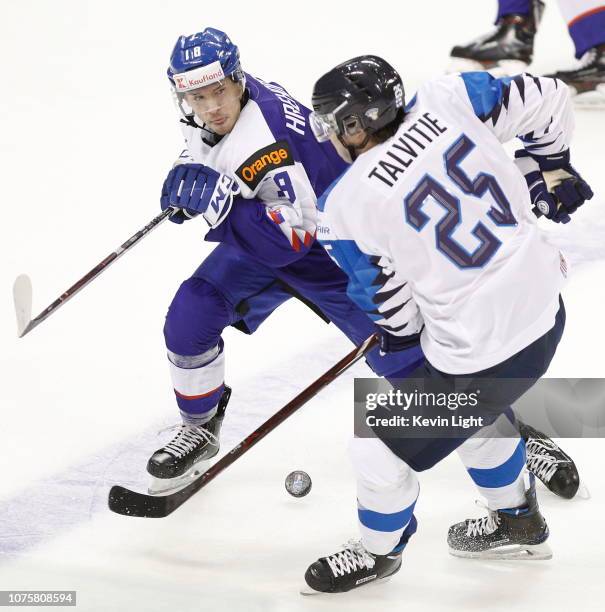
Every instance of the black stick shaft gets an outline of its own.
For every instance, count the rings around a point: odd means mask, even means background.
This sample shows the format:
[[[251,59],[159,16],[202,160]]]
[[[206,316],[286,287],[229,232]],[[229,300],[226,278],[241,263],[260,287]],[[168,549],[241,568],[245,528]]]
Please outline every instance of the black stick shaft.
[[[21,338],[36,327],[62,306],[102,273],[113,263],[153,230],[168,218],[174,211],[170,207],[157,216],[144,227],[132,236],[93,268],[75,283],[38,315],[31,320],[21,335]]]

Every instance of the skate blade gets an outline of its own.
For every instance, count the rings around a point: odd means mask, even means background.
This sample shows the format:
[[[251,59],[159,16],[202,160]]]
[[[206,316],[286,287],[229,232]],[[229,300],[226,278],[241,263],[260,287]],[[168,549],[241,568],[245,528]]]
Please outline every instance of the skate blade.
[[[572,99],[575,107],[584,110],[605,110],[605,85],[598,85],[595,91],[586,92],[579,94],[576,93],[574,88],[572,86],[571,88],[573,95]]]
[[[462,558],[469,558],[485,560],[547,560],[552,558],[553,554],[551,548],[547,543],[544,542],[536,545],[511,545],[484,551],[479,551],[475,552],[469,551],[462,551],[450,548],[449,552],[454,556]]]
[[[205,459],[193,465],[184,475],[172,478],[160,478],[152,476],[148,488],[149,495],[161,495],[173,493],[185,487],[207,470],[210,463],[210,459]]]
[[[477,71],[486,71],[496,77],[511,76],[527,71],[528,66],[525,62],[514,60],[502,60],[492,67],[487,68],[479,62],[471,59],[461,58],[450,58],[450,63],[446,71],[449,73]]]
[[[306,584],[299,589],[299,593],[303,596],[318,596],[325,595],[323,596],[331,595],[335,595],[340,593],[329,593],[325,592],[317,591],[313,589]]]
[[[328,596],[341,595],[357,589],[363,587],[370,587],[373,585],[383,584],[389,581],[393,578],[394,574],[388,576],[367,582],[351,589],[349,591],[341,592],[328,592],[316,591],[306,584],[302,586],[299,590],[300,594],[304,596]]]

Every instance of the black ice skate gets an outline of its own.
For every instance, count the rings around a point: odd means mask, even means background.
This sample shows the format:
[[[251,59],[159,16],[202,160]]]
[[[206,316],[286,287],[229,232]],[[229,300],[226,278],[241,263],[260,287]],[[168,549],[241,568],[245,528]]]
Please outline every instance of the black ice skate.
[[[535,478],[531,477],[531,486],[526,493],[527,505],[517,508],[494,511],[488,509],[488,515],[478,519],[469,519],[451,526],[448,533],[449,550],[452,555],[461,557],[487,559],[521,559],[536,560],[551,559],[552,552],[546,541],[549,535],[548,527],[538,508],[535,492]]]
[[[570,499],[574,497],[578,491],[580,481],[578,471],[573,461],[560,447],[544,434],[517,420],[520,433],[526,444],[526,463],[528,470],[534,474],[550,491],[563,498]]]
[[[305,576],[307,587],[301,590],[302,595],[310,595],[322,593],[342,593],[375,581],[388,578],[397,572],[401,566],[402,552],[395,552],[385,555],[374,555],[365,549],[361,541],[350,540],[341,551],[327,557],[320,558],[307,569]]]
[[[528,15],[511,14],[502,17],[498,20],[495,30],[478,38],[463,46],[455,46],[451,52],[450,72],[460,71],[487,70],[496,76],[514,75],[525,71],[533,58],[534,38],[544,10],[544,3],[540,0],[532,0],[532,12]]]
[[[577,68],[566,71],[560,71],[546,76],[558,78],[571,88],[574,95],[574,101],[577,105],[588,106],[598,106],[605,107],[605,44],[603,44],[588,50],[582,57]]]
[[[174,491],[187,485],[193,479],[201,474],[207,467],[206,462],[218,453],[220,446],[219,436],[227,404],[231,394],[231,388],[225,385],[224,391],[218,404],[216,414],[206,424],[199,426],[185,424],[181,425],[175,437],[165,446],[153,453],[147,464],[147,470],[152,477],[148,490],[150,494],[160,494]]]

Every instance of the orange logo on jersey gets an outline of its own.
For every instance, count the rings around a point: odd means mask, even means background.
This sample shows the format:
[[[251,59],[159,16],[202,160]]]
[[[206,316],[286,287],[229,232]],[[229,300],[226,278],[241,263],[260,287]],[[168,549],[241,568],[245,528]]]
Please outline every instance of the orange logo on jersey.
[[[236,171],[237,176],[241,178],[248,187],[255,189],[263,178],[271,171],[282,166],[294,165],[294,160],[287,141],[281,140],[256,152],[243,163]]]

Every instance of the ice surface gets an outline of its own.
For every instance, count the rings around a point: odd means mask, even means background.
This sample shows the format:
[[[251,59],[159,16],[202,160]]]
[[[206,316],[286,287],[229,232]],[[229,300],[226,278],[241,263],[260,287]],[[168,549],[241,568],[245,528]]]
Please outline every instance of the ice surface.
[[[2,392],[0,527],[0,589],[77,589],[79,611],[138,610],[145,611],[366,609],[393,606],[411,610],[532,610],[602,609],[604,487],[601,468],[602,440],[564,441],[593,493],[591,501],[562,501],[541,490],[542,506],[552,531],[552,562],[483,564],[449,557],[444,538],[449,524],[476,514],[474,489],[455,455],[421,477],[422,492],[418,504],[419,531],[406,551],[403,570],[389,583],[335,598],[303,599],[297,592],[307,565],[356,534],[355,489],[345,450],[352,427],[352,377],[369,373],[363,364],[332,385],[167,520],[137,520],[109,514],[104,503],[112,483],[144,488],[146,457],[164,441],[155,434],[177,418],[164,357],[162,323],[172,293],[211,248],[200,240],[203,222],[163,226],[59,312],[22,340],[17,340],[11,293],[14,278],[27,271],[35,286],[34,316],[111,250],[157,214],[160,183],[182,145],[164,72],[175,37],[212,25],[227,30],[240,47],[246,70],[280,83],[307,104],[314,79],[339,61],[368,51],[385,56],[402,71],[409,95],[422,80],[442,72],[450,47],[489,28],[496,3],[475,1],[365,4],[308,1],[304,5],[147,2],[26,0],[3,4],[0,16],[0,49],[5,65],[0,102],[0,159],[4,220],[0,227],[2,250],[0,315]],[[289,302],[252,337],[227,330],[227,380],[235,388],[224,426],[224,449],[228,449],[348,351],[349,343],[302,305]],[[605,112],[579,111],[572,159],[598,194],[566,227],[543,226],[568,252],[576,270],[564,294],[568,313],[566,334],[549,372],[553,376],[605,376],[602,354],[605,262],[605,184],[603,147]],[[550,2],[537,41],[535,72],[563,68],[572,62],[572,47],[554,2]],[[282,479],[294,469],[305,469],[314,480],[311,495],[297,500],[285,493]]]

